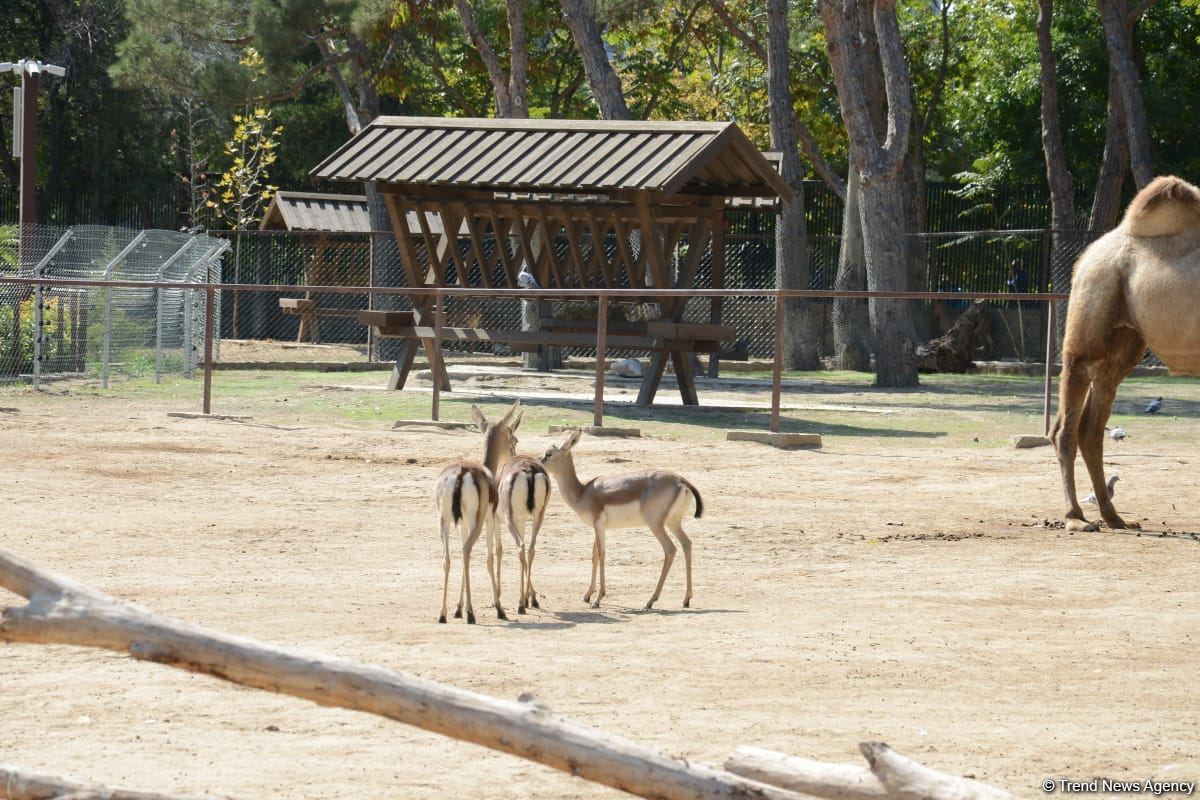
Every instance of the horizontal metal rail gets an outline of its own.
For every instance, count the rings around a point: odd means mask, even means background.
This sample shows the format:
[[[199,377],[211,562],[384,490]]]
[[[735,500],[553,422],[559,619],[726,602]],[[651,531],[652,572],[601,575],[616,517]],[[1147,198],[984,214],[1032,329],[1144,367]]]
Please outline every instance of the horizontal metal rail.
[[[644,302],[647,298],[752,297],[775,300],[776,343],[773,368],[770,431],[779,433],[782,378],[782,312],[785,298],[829,299],[834,298],[863,299],[969,301],[978,300],[1048,302],[1049,306],[1043,404],[1044,430],[1049,431],[1050,408],[1056,315],[1054,303],[1070,299],[1067,293],[995,292],[895,292],[781,289],[672,289],[650,288],[613,289],[599,288],[527,290],[453,286],[390,287],[348,286],[285,286],[270,284],[193,283],[174,281],[21,278],[2,276],[0,285],[155,289],[172,288],[206,292],[206,304],[210,309],[215,291],[287,293],[360,294],[396,296],[433,296],[435,300],[433,351],[430,355],[432,375],[437,376],[442,360],[440,332],[444,316],[443,299],[453,297],[580,300],[597,299],[604,310],[609,300],[630,299]],[[603,312],[597,327],[597,375],[595,383],[594,422],[598,428],[602,424],[604,379],[602,371],[607,343],[606,316]],[[206,414],[211,411],[211,389],[213,320],[209,316],[205,328],[205,370],[203,407]],[[440,409],[441,381],[434,378],[431,413],[436,420]]]

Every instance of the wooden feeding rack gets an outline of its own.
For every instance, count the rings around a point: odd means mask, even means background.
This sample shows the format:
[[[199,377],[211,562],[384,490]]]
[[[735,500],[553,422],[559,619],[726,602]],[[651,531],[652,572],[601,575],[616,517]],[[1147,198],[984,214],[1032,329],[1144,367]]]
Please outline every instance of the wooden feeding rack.
[[[517,275],[525,268],[544,289],[647,289],[646,296],[621,299],[657,305],[661,318],[612,326],[609,345],[652,353],[637,403],[652,403],[668,360],[672,363],[684,403],[697,404],[691,353],[716,351],[737,332],[721,324],[721,301],[713,299],[707,323],[684,322],[685,299],[653,297],[651,289],[692,289],[704,255],[710,254],[713,288],[723,288],[725,208],[734,198],[790,199],[793,191],[734,123],[410,118],[381,116],[311,171],[314,176],[337,181],[373,181],[384,197],[409,286],[517,288]],[[550,319],[537,331],[442,328],[443,341],[503,341],[520,349],[595,344],[596,321]],[[387,314],[360,314],[359,321],[373,326],[377,335],[405,340],[390,385],[403,388],[418,348],[433,347],[432,296],[414,295],[411,325]],[[450,388],[443,370],[441,384]]]

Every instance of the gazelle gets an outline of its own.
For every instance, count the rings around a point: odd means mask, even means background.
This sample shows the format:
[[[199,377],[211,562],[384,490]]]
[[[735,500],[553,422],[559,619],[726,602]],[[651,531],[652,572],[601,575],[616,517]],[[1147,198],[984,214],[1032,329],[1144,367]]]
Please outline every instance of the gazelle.
[[[645,470],[592,479],[586,484],[581,483],[576,473],[571,450],[580,439],[581,431],[571,433],[560,447],[550,447],[541,460],[548,472],[553,475],[566,502],[586,524],[594,529],[591,581],[583,599],[597,609],[606,592],[605,573],[606,531],[611,528],[649,527],[663,548],[664,559],[657,585],[645,608],[649,610],[658,599],[676,553],[676,547],[668,535],[668,530],[678,540],[684,555],[686,570],[686,591],[682,606],[689,607],[692,596],[692,545],[682,526],[682,519],[693,501],[696,519],[702,517],[703,505],[699,491],[686,479],[673,471],[658,469]],[[599,574],[599,588],[597,593],[597,570]]]
[[[505,522],[516,544],[521,565],[518,613],[524,614],[528,606],[539,608],[531,575],[538,533],[542,524],[550,496],[550,481],[545,469],[537,459],[515,455],[510,452],[503,455],[496,475],[498,502],[495,515]],[[502,536],[496,531],[495,536],[495,578],[497,585],[501,585],[501,566],[503,551]],[[487,432],[488,424],[481,411],[473,405],[472,414],[481,431]],[[520,423],[522,415],[518,415],[507,428],[514,434]],[[531,526],[527,549],[525,542],[526,524]],[[519,399],[509,411],[508,419],[519,405]],[[491,542],[489,542],[489,563],[491,563]],[[517,440],[514,435],[511,440],[514,446]]]
[[[447,622],[448,582],[451,561],[450,550],[450,530],[459,527],[462,543],[463,574],[459,602],[454,616],[461,619],[465,600],[468,624],[476,623],[470,591],[470,571],[469,564],[471,552],[481,533],[487,528],[488,566],[498,618],[507,619],[500,601],[498,567],[493,567],[492,545],[496,539],[495,511],[498,497],[494,476],[499,468],[514,456],[516,441],[512,419],[518,405],[514,405],[498,422],[489,424],[477,407],[472,407],[473,416],[485,436],[485,453],[483,462],[459,461],[447,467],[439,476],[435,485],[435,502],[438,509],[444,554],[443,600],[439,622]]]

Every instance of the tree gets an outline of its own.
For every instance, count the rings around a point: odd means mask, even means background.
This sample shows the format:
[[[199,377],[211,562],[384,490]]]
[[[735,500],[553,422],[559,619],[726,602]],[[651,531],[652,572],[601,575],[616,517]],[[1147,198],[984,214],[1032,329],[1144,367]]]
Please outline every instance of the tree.
[[[827,48],[849,141],[851,159],[860,180],[861,215],[868,288],[873,291],[901,291],[907,286],[903,173],[912,121],[912,108],[908,73],[895,10],[895,0],[874,0],[871,8],[887,105],[886,137],[881,141],[873,124],[864,87],[872,67],[859,45],[864,34],[854,3],[844,0],[819,0]],[[876,347],[876,386],[915,386],[918,382],[914,337],[911,320],[902,300],[872,299],[868,305]]]
[[[1074,202],[1074,183],[1067,164],[1061,129],[1058,98],[1057,65],[1053,49],[1051,26],[1053,15],[1053,0],[1039,0],[1039,12],[1037,20],[1037,35],[1041,76],[1042,96],[1041,103],[1042,139],[1051,203],[1051,226],[1055,232],[1053,242],[1056,257],[1062,257],[1064,242],[1059,234],[1077,229]]]
[[[566,22],[581,56],[593,97],[604,120],[627,120],[632,118],[624,96],[620,80],[608,57],[600,26],[597,21],[595,0],[560,0],[566,18]]]
[[[777,218],[775,233],[776,253],[776,287],[781,288],[810,289],[804,202],[803,176],[796,136],[796,119],[789,86],[788,9],[787,0],[767,0],[768,30],[768,45],[767,49],[771,146],[782,153],[781,174],[794,192],[793,200],[783,203]],[[819,309],[810,301],[800,298],[788,298],[784,305],[784,336],[783,363],[787,370],[814,370],[820,368],[821,325],[816,313]]]
[[[1148,120],[1140,83],[1139,71],[1133,57],[1132,30],[1138,18],[1157,0],[1146,0],[1134,13],[1128,10],[1126,0],[1096,0],[1103,28],[1110,65],[1115,74],[1130,156],[1130,164],[1138,189],[1144,187],[1155,175],[1152,156]]]

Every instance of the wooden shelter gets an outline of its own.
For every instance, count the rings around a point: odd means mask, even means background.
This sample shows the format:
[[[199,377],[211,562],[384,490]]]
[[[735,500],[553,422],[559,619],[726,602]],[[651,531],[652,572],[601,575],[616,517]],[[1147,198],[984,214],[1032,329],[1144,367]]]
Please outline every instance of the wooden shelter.
[[[409,286],[517,287],[517,275],[524,266],[543,288],[692,288],[705,251],[712,252],[713,287],[723,287],[725,208],[730,198],[790,198],[792,193],[777,171],[733,123],[469,119],[379,117],[314,169],[313,176],[338,181],[373,181],[385,197]],[[709,324],[683,323],[684,301],[647,295],[639,300],[659,305],[662,319],[609,327],[611,346],[653,353],[637,402],[651,403],[670,358],[684,403],[697,404],[690,352],[715,352],[735,331],[720,324],[720,303],[714,301]],[[393,388],[403,387],[418,346],[432,348],[431,297],[412,297],[414,312],[376,312],[359,316],[382,334],[407,341],[393,376]],[[595,336],[563,322],[546,318],[540,331],[499,331],[448,327],[441,330],[444,340],[510,342],[522,346],[591,344]],[[467,242],[435,232],[426,221],[430,214],[440,218],[442,232],[465,229]],[[407,236],[409,215],[415,216],[422,236]]]

